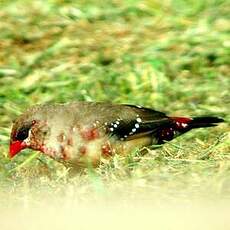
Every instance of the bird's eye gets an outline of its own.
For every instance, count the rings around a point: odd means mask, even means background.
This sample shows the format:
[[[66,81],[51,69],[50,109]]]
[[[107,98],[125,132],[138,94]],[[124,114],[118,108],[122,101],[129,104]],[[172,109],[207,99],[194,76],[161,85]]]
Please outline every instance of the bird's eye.
[[[26,139],[28,137],[29,133],[30,127],[21,127],[23,128],[19,129],[15,137],[16,140],[22,141]]]

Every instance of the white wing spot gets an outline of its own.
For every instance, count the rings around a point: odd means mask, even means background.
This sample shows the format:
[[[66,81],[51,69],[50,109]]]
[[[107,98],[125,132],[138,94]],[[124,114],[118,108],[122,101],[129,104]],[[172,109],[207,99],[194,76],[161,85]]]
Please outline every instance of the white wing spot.
[[[142,122],[142,119],[138,117],[136,120],[139,124],[140,123]]]
[[[116,128],[119,126],[116,124],[113,125],[115,129]]]
[[[132,132],[136,132],[136,128],[134,128],[133,127]]]
[[[111,132],[114,131],[114,128],[111,127],[110,130]]]
[[[139,128],[140,126],[137,122],[135,125],[135,128]]]

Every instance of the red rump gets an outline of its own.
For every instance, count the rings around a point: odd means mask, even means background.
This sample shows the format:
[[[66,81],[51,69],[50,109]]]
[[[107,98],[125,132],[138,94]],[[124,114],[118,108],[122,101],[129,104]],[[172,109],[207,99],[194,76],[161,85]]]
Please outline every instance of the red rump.
[[[171,117],[171,118],[176,124],[176,128],[181,129],[183,129],[187,127],[187,126],[192,120],[191,118],[181,117]]]
[[[192,119],[191,118],[181,117],[170,117],[175,121],[181,123],[188,123],[192,121]]]

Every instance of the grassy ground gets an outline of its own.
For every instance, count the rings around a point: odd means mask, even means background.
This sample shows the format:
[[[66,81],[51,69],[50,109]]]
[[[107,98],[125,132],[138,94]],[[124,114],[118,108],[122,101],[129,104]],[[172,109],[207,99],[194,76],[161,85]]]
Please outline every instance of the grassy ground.
[[[77,202],[115,197],[119,200],[143,200],[157,203],[163,200],[167,202],[188,201],[195,199],[228,199],[230,191],[230,144],[229,139],[230,101],[229,52],[230,48],[229,35],[229,3],[223,0],[191,1],[176,0],[172,1],[147,0],[143,1],[133,0],[119,1],[82,1],[54,0],[42,1],[16,0],[18,1],[2,0],[0,4],[0,180],[1,207],[11,204],[37,204],[44,195],[51,197],[59,195],[73,199]],[[95,170],[89,170],[73,176],[66,168],[50,159],[29,150],[18,156],[11,162],[8,157],[8,145],[11,121],[28,107],[37,103],[52,102],[65,102],[72,100],[98,101],[109,100],[118,103],[128,103],[145,105],[175,115],[217,115],[226,119],[226,123],[214,128],[193,131],[141,157],[137,152],[125,158],[117,156],[109,163],[103,165]]]

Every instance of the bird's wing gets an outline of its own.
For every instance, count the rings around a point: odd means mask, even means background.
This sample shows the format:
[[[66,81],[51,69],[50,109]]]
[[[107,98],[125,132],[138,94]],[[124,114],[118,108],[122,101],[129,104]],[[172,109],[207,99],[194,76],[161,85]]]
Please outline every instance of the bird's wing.
[[[114,120],[111,122],[107,124],[107,132],[116,137],[122,140],[129,140],[145,136],[158,131],[159,129],[160,128],[168,126],[171,122],[165,114],[161,112],[156,111],[152,109],[137,106],[131,105],[123,105],[132,110],[132,115],[127,118],[120,117],[119,119]]]

